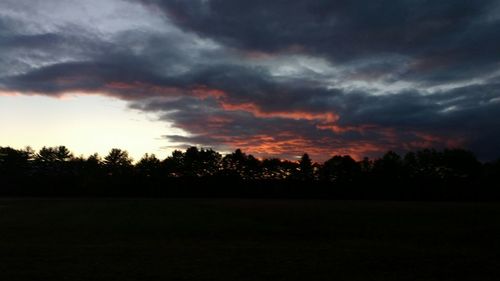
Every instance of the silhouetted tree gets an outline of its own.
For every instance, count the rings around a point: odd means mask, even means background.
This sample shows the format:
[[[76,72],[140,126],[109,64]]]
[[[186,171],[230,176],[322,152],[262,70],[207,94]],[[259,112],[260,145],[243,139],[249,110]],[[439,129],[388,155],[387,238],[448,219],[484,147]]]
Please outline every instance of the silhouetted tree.
[[[269,159],[264,159],[262,162],[262,178],[270,180],[281,180],[289,178],[292,174],[297,166],[297,164],[292,162],[288,161],[281,160],[277,158],[273,158]]]
[[[349,156],[335,156],[324,162],[324,163],[320,171],[320,179],[324,181],[344,184],[348,183],[352,183],[356,179],[357,179],[361,170],[357,162]]]
[[[60,176],[69,174],[71,171],[71,166],[69,162],[73,157],[72,153],[64,146],[58,146],[56,147],[42,147],[39,151],[35,156],[35,161],[37,168],[38,172],[42,172],[46,175],[55,176],[59,175]]]
[[[136,170],[138,174],[144,177],[148,177],[158,176],[160,172],[161,166],[161,161],[153,154],[149,155],[147,152],[139,161],[135,166]]]
[[[193,177],[197,177],[201,176],[200,173],[201,175],[202,164],[199,158],[199,151],[197,147],[188,147],[183,155],[184,157],[184,166],[182,167],[184,171],[184,176]]]
[[[245,171],[244,175],[247,180],[257,180],[262,179],[262,164],[260,160],[256,158],[252,155],[248,155],[246,158],[245,165]]]
[[[419,166],[417,156],[414,152],[409,152],[407,153],[406,153],[403,159],[403,163],[404,171],[405,175],[410,179],[413,179],[417,177],[417,171]]]
[[[398,180],[404,177],[403,162],[400,156],[396,152],[392,151],[388,151],[388,152],[384,154],[382,158],[378,159],[374,162],[373,169],[374,174],[378,177],[385,181],[389,184],[394,184]]]
[[[312,181],[314,178],[314,172],[313,168],[312,161],[307,153],[304,153],[299,161],[299,164],[298,175],[297,179],[303,181]]]
[[[370,174],[372,172],[374,163],[372,163],[374,162],[367,157],[364,157],[359,163],[360,168],[362,173],[366,174]]]
[[[416,152],[416,165],[413,170],[417,177],[423,180],[433,181],[440,178],[439,171],[439,167],[442,160],[442,155],[433,149],[425,149]]]
[[[98,155],[100,154],[94,153],[87,158],[86,163],[86,168],[91,169],[99,169],[103,163],[103,159]]]
[[[161,163],[163,168],[168,176],[173,177],[180,177],[184,175],[185,174],[184,167],[185,167],[184,162],[184,154],[182,151],[176,150],[172,152],[171,156],[168,157]]]
[[[104,167],[102,159],[96,152],[85,159],[81,157],[72,161],[75,163],[79,170],[78,173],[79,177],[78,184],[91,190],[98,190],[99,184],[102,183],[103,179],[107,173]]]
[[[239,148],[232,153],[225,156],[222,160],[222,166],[224,175],[228,176],[237,177],[244,179],[248,179],[248,176],[246,172],[247,168],[246,165],[247,160],[247,156]]]
[[[8,147],[0,147],[0,174],[11,177],[15,176],[19,176],[27,173],[29,168],[30,162],[33,158],[33,153],[32,149],[28,147],[24,150],[18,150]]]
[[[186,177],[195,178],[211,176],[219,173],[221,166],[222,156],[217,152],[211,149],[199,149],[196,147],[188,147],[184,153],[177,150],[172,153],[172,155],[163,161],[162,165],[167,173],[171,176],[176,177]]]
[[[441,175],[443,178],[465,180],[469,180],[478,177],[480,173],[481,169],[481,164],[476,158],[474,154],[470,151],[462,149],[445,149],[442,153],[442,164]]]
[[[199,176],[203,177],[215,175],[219,173],[222,167],[222,155],[219,153],[211,149],[203,149],[201,150],[200,150],[198,155],[200,164],[199,164],[201,168],[199,170]]]
[[[132,165],[132,160],[129,156],[127,151],[115,148],[114,147],[104,159],[104,165],[107,169],[109,175],[123,175],[131,171]]]
[[[63,146],[59,146],[54,149],[55,151],[55,160],[61,162],[65,162],[70,161],[73,157],[72,153],[71,153],[67,147]]]
[[[191,177],[204,177],[211,176],[217,174],[221,167],[221,162],[222,156],[218,153],[210,149],[206,150],[203,149],[199,150],[195,147],[189,147],[184,154],[184,164],[183,168],[185,175]]]
[[[46,163],[50,164],[56,161],[57,157],[57,152],[56,148],[50,147],[45,147],[45,146],[41,148],[37,154],[36,153],[35,160],[39,163]]]

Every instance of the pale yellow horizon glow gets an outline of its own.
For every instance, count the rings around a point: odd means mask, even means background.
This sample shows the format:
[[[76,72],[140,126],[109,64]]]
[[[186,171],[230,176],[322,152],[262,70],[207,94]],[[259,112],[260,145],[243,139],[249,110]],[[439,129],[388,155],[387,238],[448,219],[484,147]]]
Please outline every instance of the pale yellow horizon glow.
[[[110,97],[95,95],[66,95],[62,98],[55,98],[43,96],[5,95],[0,95],[0,146],[8,146],[19,149],[30,145],[35,151],[44,146],[52,146],[65,145],[77,156],[88,156],[94,153],[104,156],[113,148],[126,149],[136,162],[146,153],[153,153],[159,158],[164,158],[170,154],[172,150],[163,148],[171,144],[160,136],[168,134],[184,134],[179,129],[173,128],[166,122],[157,120],[156,116],[129,108],[126,101]]]

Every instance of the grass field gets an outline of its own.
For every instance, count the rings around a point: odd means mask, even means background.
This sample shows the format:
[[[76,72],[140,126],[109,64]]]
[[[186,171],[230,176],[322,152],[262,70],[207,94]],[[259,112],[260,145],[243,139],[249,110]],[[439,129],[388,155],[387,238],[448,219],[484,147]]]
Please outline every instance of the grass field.
[[[133,200],[114,199],[90,200],[0,199],[0,280],[10,281],[81,280],[287,280],[500,280],[500,205],[471,203],[373,202],[278,200]]]

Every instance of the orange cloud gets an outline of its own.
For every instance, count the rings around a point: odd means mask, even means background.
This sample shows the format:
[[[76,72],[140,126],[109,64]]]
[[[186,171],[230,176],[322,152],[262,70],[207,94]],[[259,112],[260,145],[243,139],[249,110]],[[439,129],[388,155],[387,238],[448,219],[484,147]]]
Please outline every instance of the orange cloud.
[[[326,113],[314,113],[302,111],[289,111],[291,112],[279,111],[267,112],[263,111],[256,105],[252,103],[244,103],[236,104],[220,101],[220,105],[224,110],[233,111],[245,111],[253,114],[254,116],[264,118],[271,118],[275,117],[280,118],[298,120],[316,120],[329,123],[336,122],[339,118],[339,116],[333,113],[328,112]]]
[[[176,87],[160,86],[137,81],[132,83],[120,82],[110,82],[105,84],[104,90],[119,91],[127,91],[137,93],[146,94],[150,96],[156,95],[163,96],[182,96],[187,95],[199,98],[204,99],[211,97],[218,99],[227,95],[221,90],[209,88],[203,85],[197,85],[187,89],[180,88]]]
[[[193,96],[203,99],[210,97],[212,97],[218,99],[219,99],[228,95],[224,92],[224,91],[216,89],[212,89],[205,86],[197,86],[190,90]]]
[[[181,95],[182,91],[180,88],[159,86],[149,84],[142,82],[136,81],[131,83],[123,82],[110,82],[105,84],[104,90],[121,91],[127,91],[137,93],[146,93],[150,95],[165,95],[169,96],[176,95]]]
[[[269,135],[263,134],[242,137],[218,136],[214,137],[230,147],[239,148],[248,153],[256,155],[260,157],[281,157],[291,159],[296,159],[304,153],[308,153],[315,161],[324,161],[335,155],[349,155],[355,159],[360,160],[366,156],[384,152],[386,149],[374,143],[361,141],[351,142],[348,146],[340,141],[336,141],[330,138],[318,139],[318,140],[295,135],[291,132],[283,132],[276,135]]]
[[[444,145],[444,146],[449,148],[458,147],[463,147],[465,143],[465,139],[461,137],[451,137],[453,138],[448,137],[440,136],[422,132],[414,131],[413,133],[418,139],[409,143],[406,147],[407,149],[422,148],[426,148],[435,147],[440,145]]]
[[[0,90],[0,96],[17,96],[21,95],[20,93],[11,91],[4,91]]]

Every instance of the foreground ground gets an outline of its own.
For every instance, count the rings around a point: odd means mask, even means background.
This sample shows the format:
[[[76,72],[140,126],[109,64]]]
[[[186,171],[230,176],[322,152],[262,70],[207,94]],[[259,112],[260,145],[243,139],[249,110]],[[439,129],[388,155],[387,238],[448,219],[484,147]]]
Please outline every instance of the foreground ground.
[[[97,280],[282,280],[498,280],[500,273],[500,205],[467,203],[377,202],[237,200],[48,200],[0,199],[0,280]]]

